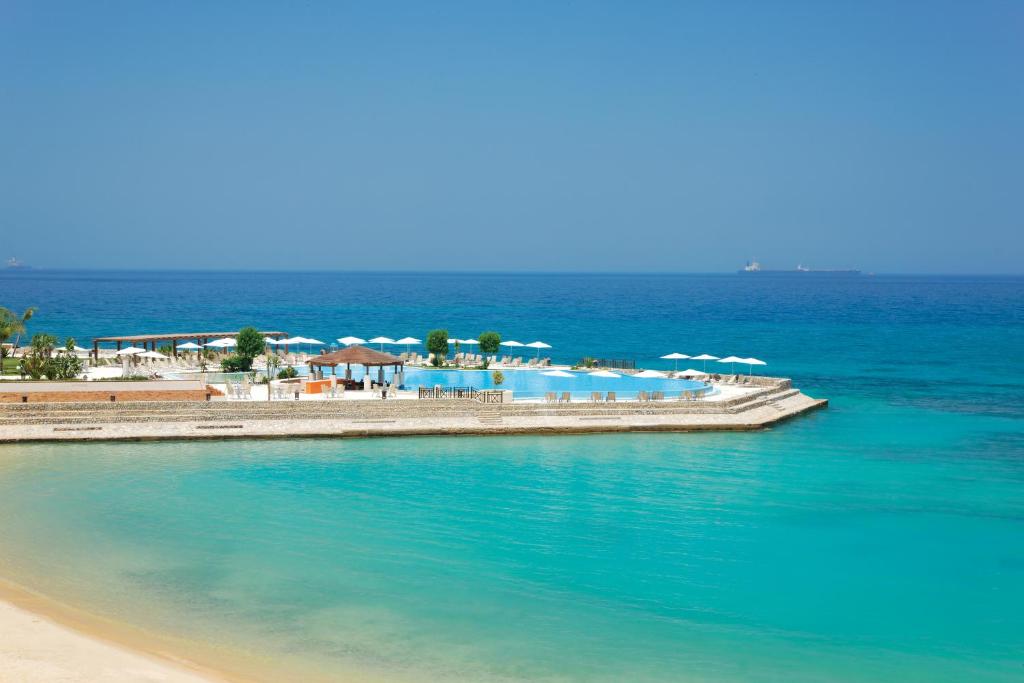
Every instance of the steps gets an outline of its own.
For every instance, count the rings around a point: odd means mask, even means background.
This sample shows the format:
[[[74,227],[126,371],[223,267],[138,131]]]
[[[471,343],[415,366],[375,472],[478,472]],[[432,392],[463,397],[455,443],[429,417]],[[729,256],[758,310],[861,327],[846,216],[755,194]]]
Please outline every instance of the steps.
[[[500,412],[494,409],[482,410],[477,412],[477,420],[484,425],[500,425],[505,423]]]

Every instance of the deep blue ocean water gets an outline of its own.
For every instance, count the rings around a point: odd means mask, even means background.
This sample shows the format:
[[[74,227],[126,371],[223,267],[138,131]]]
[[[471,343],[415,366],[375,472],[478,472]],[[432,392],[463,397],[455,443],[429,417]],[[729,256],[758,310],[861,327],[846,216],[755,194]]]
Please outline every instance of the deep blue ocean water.
[[[943,277],[779,278],[724,275],[447,275],[295,273],[0,273],[0,305],[40,307],[32,328],[88,340],[91,336],[260,326],[318,338],[424,335],[435,326],[465,338],[493,328],[507,338],[548,341],[554,359],[572,362],[585,355],[635,359],[641,366],[672,368],[656,357],[672,351],[762,357],[770,374],[789,376],[807,393],[831,399],[829,408],[762,433],[377,440],[6,446],[0,449],[0,572],[46,593],[126,621],[336,673],[352,671],[427,680],[1024,681],[1024,278]]]

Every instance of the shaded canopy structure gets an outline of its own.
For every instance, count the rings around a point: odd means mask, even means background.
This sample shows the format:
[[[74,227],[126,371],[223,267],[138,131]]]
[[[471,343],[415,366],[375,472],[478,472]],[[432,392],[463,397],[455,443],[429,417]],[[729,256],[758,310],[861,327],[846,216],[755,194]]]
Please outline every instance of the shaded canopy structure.
[[[404,365],[404,361],[398,357],[358,345],[353,345],[340,350],[315,356],[308,361],[311,377],[315,367],[332,367],[332,374],[336,374],[336,368],[340,365],[346,366],[345,379],[351,379],[351,365],[361,365],[366,368],[379,367],[378,381],[383,384],[383,367],[393,365],[397,374]]]

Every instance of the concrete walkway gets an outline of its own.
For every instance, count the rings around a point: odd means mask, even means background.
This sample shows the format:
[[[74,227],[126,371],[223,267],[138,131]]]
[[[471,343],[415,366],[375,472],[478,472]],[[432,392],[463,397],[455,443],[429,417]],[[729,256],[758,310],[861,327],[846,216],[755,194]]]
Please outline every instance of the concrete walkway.
[[[763,390],[745,402],[732,405],[692,402],[545,405],[541,404],[484,405],[472,400],[450,401],[398,401],[291,402],[263,403],[246,401],[193,404],[121,404],[115,408],[102,404],[32,406],[4,406],[0,411],[0,442],[40,441],[129,440],[228,438],[344,437],[431,435],[472,435],[668,431],[725,431],[756,430],[827,405],[827,400],[814,399],[790,388]]]

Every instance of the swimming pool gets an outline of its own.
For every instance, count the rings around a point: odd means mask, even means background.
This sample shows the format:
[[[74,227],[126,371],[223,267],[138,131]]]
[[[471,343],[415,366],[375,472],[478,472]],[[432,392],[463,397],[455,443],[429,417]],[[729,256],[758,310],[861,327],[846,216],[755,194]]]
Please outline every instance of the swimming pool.
[[[512,390],[515,399],[542,399],[547,392],[569,392],[574,400],[587,400],[594,391],[606,392],[615,391],[618,399],[635,399],[639,391],[663,391],[667,398],[677,398],[682,391],[704,391],[708,387],[699,381],[665,378],[644,378],[625,375],[616,378],[596,377],[585,372],[569,371],[570,377],[553,377],[536,370],[521,370],[503,369],[504,380],[500,386],[493,383],[493,370],[461,370],[418,368],[406,368],[404,387],[415,389],[419,387],[472,387],[478,389],[497,389]],[[353,378],[358,379],[362,378],[362,368],[353,368]],[[388,368],[385,373],[386,380],[391,381],[392,372]],[[297,368],[300,374],[306,374],[306,369]],[[375,369],[370,375],[376,380],[377,374]]]
[[[500,386],[493,383],[493,370],[465,370],[418,368],[406,368],[404,388],[409,389],[438,387],[472,387],[476,389],[502,389],[512,391],[516,400],[543,399],[548,392],[562,393],[568,390],[574,400],[589,400],[592,392],[615,392],[619,400],[635,399],[639,391],[663,391],[666,398],[678,398],[683,391],[710,393],[713,388],[698,381],[667,378],[648,378],[623,375],[616,378],[596,377],[584,371],[567,371],[572,377],[554,377],[537,370],[501,369],[504,379]],[[228,379],[239,383],[246,373],[229,373],[211,372],[207,374],[207,382],[222,383]],[[363,377],[363,367],[353,368],[353,378],[359,380]],[[299,376],[308,375],[308,366],[295,366]],[[391,368],[385,368],[385,379],[391,383],[393,374]],[[180,378],[191,377],[192,373],[175,373],[168,376]],[[375,368],[370,373],[375,382],[378,376]]]

